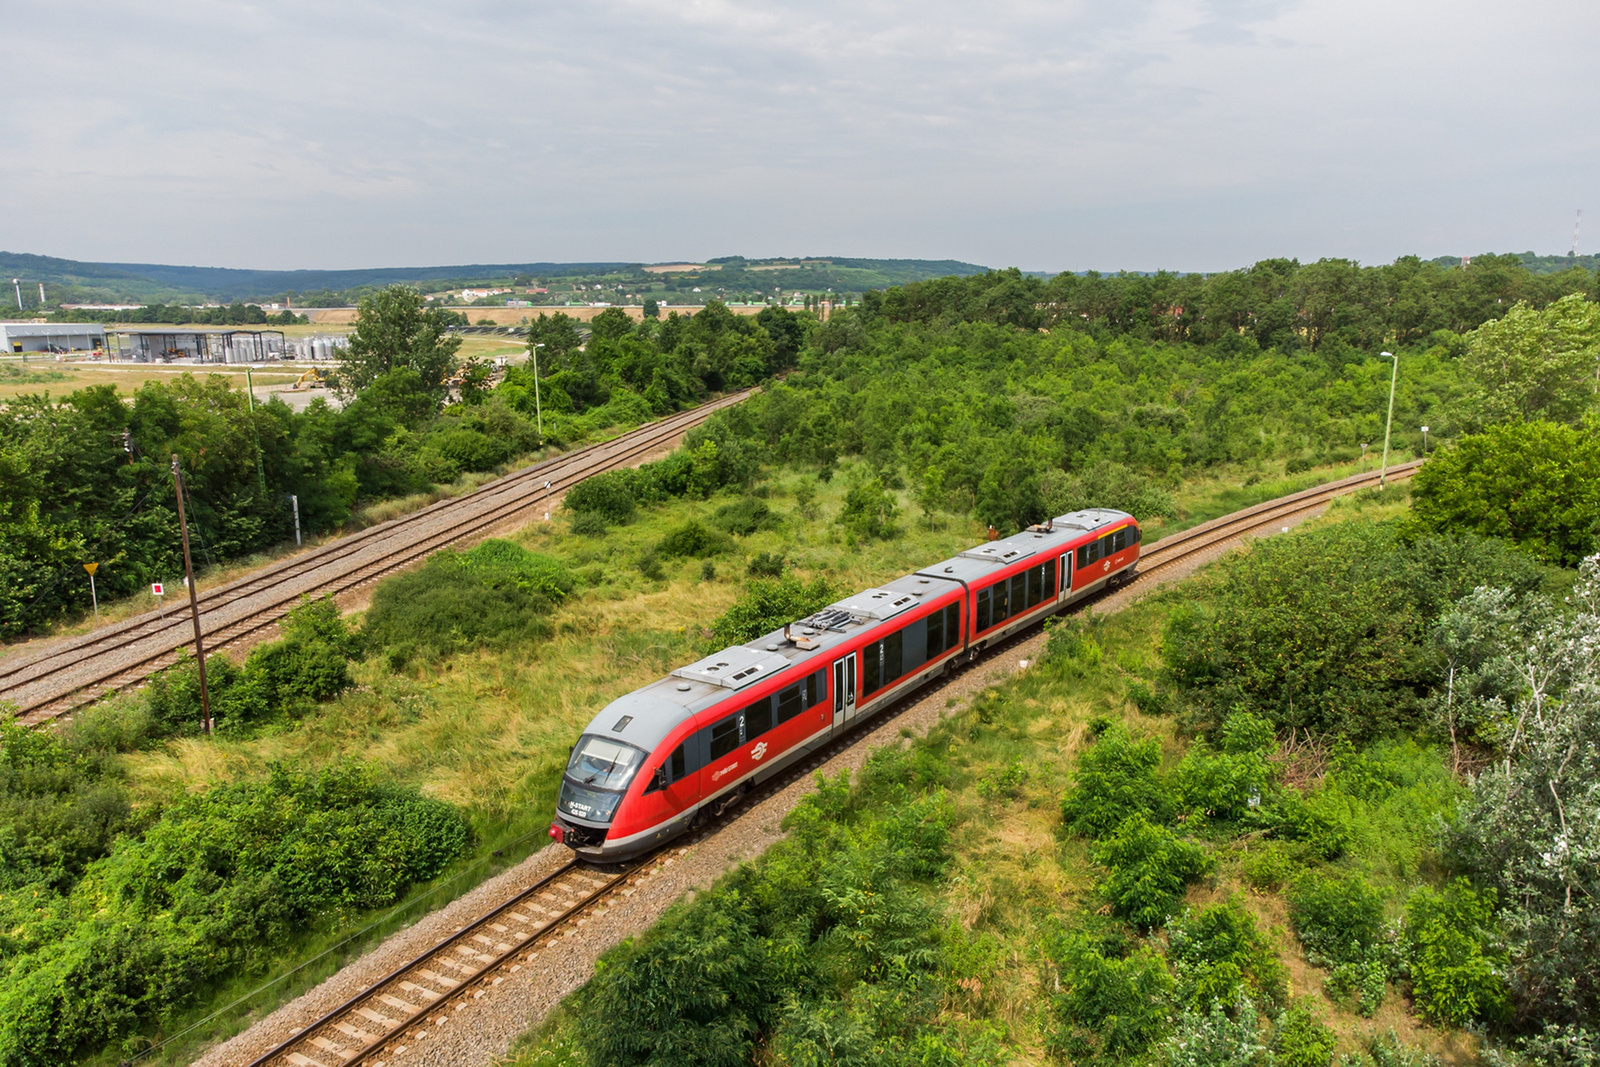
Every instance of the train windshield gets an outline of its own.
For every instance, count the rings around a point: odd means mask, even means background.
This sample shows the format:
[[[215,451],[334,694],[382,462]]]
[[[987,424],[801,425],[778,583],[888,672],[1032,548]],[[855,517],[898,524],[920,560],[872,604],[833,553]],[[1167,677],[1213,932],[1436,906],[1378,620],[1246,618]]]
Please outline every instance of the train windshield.
[[[609,739],[593,736],[583,736],[574,750],[565,774],[569,780],[590,790],[624,791],[647,755],[642,750]]]

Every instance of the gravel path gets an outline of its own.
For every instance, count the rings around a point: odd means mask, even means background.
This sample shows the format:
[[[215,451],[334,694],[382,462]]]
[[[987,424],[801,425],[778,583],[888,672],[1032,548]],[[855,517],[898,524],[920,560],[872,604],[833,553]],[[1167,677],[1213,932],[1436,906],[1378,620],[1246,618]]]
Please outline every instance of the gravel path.
[[[809,773],[745,811],[708,838],[661,855],[647,876],[538,951],[532,962],[497,980],[492,992],[480,999],[466,998],[462,1010],[449,1012],[449,1021],[403,1047],[386,1050],[377,1060],[395,1067],[487,1067],[505,1056],[513,1042],[592,976],[597,958],[625,938],[647,929],[668,907],[691,891],[705,889],[737,864],[754,858],[783,836],[779,825],[786,814],[816,787]],[[401,932],[314,989],[195,1061],[198,1067],[237,1067],[251,1060],[489,909],[566,862],[568,851],[552,845]],[[943,717],[960,713],[980,691],[1024,668],[1042,653],[1045,637],[1041,631],[1004,648],[882,720],[849,749],[826,761],[819,769],[831,778],[845,768],[857,772],[874,749],[899,742],[903,728],[922,736]],[[1102,614],[1117,612],[1153,590],[1185,578],[1237,545],[1235,538],[1098,600],[1092,610]],[[1320,508],[1283,521],[1290,528],[1322,512]]]

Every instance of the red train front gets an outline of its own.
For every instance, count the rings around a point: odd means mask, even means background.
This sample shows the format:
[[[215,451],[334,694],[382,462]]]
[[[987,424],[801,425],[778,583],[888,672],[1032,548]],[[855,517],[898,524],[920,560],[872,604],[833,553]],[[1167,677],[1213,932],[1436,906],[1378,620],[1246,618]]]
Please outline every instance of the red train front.
[[[979,545],[939,564],[855,595],[763,638],[718,652],[611,703],[591,723],[571,751],[550,835],[590,859],[621,860],[651,850],[741,793],[952,666],[1081,598],[1133,575],[1141,535],[1134,517],[1122,512],[1094,509],[1066,515],[1008,538]]]

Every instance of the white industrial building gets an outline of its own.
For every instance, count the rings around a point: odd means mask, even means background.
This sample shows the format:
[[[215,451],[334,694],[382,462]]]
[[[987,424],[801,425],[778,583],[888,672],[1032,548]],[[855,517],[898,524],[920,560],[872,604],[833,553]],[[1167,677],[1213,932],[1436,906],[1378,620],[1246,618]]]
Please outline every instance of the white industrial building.
[[[167,327],[147,329],[120,328],[111,331],[115,344],[113,359],[137,362],[165,362],[180,360],[207,363],[248,363],[293,358],[293,350],[281,331],[237,329],[186,329]]]
[[[11,354],[48,353],[86,353],[104,351],[106,338],[104,327],[98,324],[64,323],[0,322],[0,351]]]

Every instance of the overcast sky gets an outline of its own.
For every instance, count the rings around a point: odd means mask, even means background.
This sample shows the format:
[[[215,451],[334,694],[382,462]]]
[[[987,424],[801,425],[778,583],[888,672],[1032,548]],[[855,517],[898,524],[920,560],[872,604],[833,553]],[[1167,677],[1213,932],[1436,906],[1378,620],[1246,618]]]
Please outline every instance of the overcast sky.
[[[0,7],[5,102],[0,111],[0,249],[79,258],[285,269],[550,260],[660,261],[733,254],[950,258],[1029,269],[1226,269],[1276,255],[1386,262],[1398,255],[1568,250],[1576,209],[1592,209],[1580,251],[1600,249],[1600,4],[1592,0],[1270,0],[1042,2],[567,2],[300,2],[247,5],[171,0],[6,0]]]

